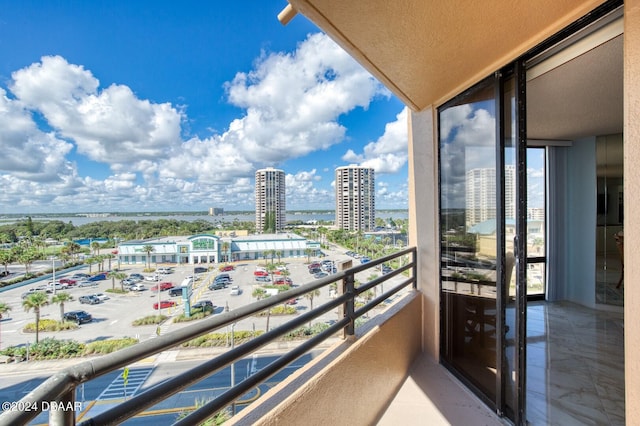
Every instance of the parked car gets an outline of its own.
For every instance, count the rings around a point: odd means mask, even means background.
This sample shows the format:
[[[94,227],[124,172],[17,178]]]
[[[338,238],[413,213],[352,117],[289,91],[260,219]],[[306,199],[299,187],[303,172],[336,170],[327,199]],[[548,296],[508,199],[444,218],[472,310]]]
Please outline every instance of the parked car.
[[[149,281],[158,281],[160,278],[158,274],[152,274],[144,277],[144,280]]]
[[[21,297],[22,299],[26,299],[30,294],[38,293],[39,292],[44,293],[46,294],[47,292],[43,290],[39,290],[35,288],[31,288],[33,289],[30,289],[26,292],[22,293]]]
[[[81,310],[77,310],[75,311],[71,311],[64,314],[63,319],[66,321],[76,322],[78,325],[86,323],[92,322],[92,316],[85,311]]]
[[[241,290],[239,286],[237,285],[233,285],[235,286],[232,286],[229,294],[232,295],[239,295],[241,294]]]
[[[314,274],[314,278],[318,279],[321,278],[326,277],[328,274],[326,272],[322,272],[322,271]]]
[[[133,280],[135,279],[126,278],[121,281],[121,284],[126,287],[136,284],[139,281]]]
[[[128,278],[136,281],[140,281],[144,280],[144,276],[140,274],[136,273],[131,273]]]
[[[199,309],[203,311],[208,311],[213,312],[215,308],[215,305],[209,300],[204,300],[196,303],[191,306],[191,310]]]
[[[232,265],[222,265],[219,270],[222,272],[234,271],[235,269],[236,268]]]
[[[69,278],[63,278],[58,281],[62,284],[66,284],[69,286],[73,286],[77,284],[77,280]]]
[[[160,291],[165,291],[170,289],[174,287],[174,284],[170,282],[164,282],[160,283],[151,287],[150,290],[153,291],[158,291],[158,287]]]
[[[323,271],[322,270],[322,269],[318,267],[319,268],[313,268],[309,269],[309,273],[313,275],[317,274]]]
[[[94,295],[85,295],[79,297],[79,302],[82,304],[90,304],[92,304],[90,305],[102,303],[100,299]]]
[[[208,286],[209,290],[218,290],[223,289],[227,287],[227,283],[225,282],[215,282],[215,281]]]
[[[204,273],[208,271],[208,268],[202,267],[195,267],[194,269],[194,273]]]
[[[58,281],[55,282],[48,282],[47,287],[50,289],[60,290],[65,289],[69,286],[65,283],[61,283]]]
[[[183,291],[183,287],[174,287],[170,289],[168,294],[172,297],[181,296]]]
[[[367,257],[364,257],[360,258],[360,263],[363,264],[368,263],[372,260],[371,259]]]
[[[256,276],[255,279],[256,281],[261,282],[271,282],[271,278],[268,276]]]
[[[292,285],[293,283],[293,281],[288,277],[278,277],[274,282],[274,284],[279,285]]]
[[[85,279],[78,282],[78,286],[81,287],[88,287],[97,286],[99,282],[95,281],[90,281]]]
[[[267,271],[261,270],[257,270],[255,271],[254,272],[254,276],[267,276],[269,275]]]
[[[317,269],[321,268],[322,265],[319,263],[315,262],[310,264],[309,263],[308,268],[309,270],[313,269]]]
[[[70,278],[75,280],[79,280],[86,279],[90,277],[90,275],[85,273],[74,273]]]
[[[138,283],[129,287],[129,291],[135,291],[137,292],[146,290],[146,286],[144,284]]]
[[[164,300],[160,301],[160,309],[169,308],[177,305],[178,304],[174,301],[170,300]],[[153,304],[153,309],[157,310],[158,308],[158,302],[157,302]]]
[[[99,273],[97,274],[92,276],[88,278],[86,278],[90,281],[96,281],[105,280],[106,278],[106,273]]]
[[[174,271],[173,270],[169,268],[161,267],[156,270],[157,273],[162,274],[170,274]]]
[[[94,293],[96,294],[91,295],[99,299],[100,301],[104,301],[110,299],[109,296],[104,293]]]

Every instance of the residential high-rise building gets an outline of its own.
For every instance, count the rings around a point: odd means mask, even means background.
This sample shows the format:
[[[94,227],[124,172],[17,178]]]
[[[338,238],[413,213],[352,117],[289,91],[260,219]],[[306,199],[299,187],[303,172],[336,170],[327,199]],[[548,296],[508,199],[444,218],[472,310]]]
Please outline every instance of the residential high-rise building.
[[[340,167],[336,169],[335,187],[336,201],[336,215],[335,224],[338,229],[357,231],[361,230],[366,231],[374,229],[375,225],[375,176],[374,169],[370,168],[351,165],[351,166]]]
[[[285,175],[284,171],[269,167],[269,168],[257,170],[255,176],[256,233],[274,233],[283,229],[286,223],[285,184]]]
[[[467,216],[466,221],[467,227],[496,218],[496,177],[494,168],[475,168],[466,172],[466,210]],[[515,167],[511,165],[505,165],[505,218],[514,220],[516,207],[515,178]]]

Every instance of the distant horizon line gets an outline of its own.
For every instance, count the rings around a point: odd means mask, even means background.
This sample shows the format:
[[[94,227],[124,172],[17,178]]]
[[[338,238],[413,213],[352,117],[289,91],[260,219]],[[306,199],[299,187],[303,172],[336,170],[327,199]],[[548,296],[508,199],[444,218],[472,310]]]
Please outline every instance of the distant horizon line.
[[[255,214],[254,210],[233,210],[225,211],[221,214],[217,215],[210,215],[208,211],[197,210],[195,211],[147,211],[117,212],[84,212],[80,211],[76,212],[50,212],[28,213],[23,212],[17,213],[0,213],[0,217],[10,217],[21,216],[25,217],[34,216],[88,216],[86,215],[97,216],[101,215],[110,216],[121,216],[144,215],[192,215],[215,216],[221,216],[235,214]],[[306,210],[287,210],[286,213],[335,213],[335,209],[308,209]],[[376,212],[407,212],[409,209],[396,209],[392,208],[386,209],[376,209]]]

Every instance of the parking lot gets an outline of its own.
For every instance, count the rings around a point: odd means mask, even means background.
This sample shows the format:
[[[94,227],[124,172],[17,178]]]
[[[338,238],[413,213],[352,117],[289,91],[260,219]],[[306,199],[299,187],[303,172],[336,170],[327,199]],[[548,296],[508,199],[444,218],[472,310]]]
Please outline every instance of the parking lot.
[[[60,339],[72,339],[84,342],[124,337],[133,337],[143,340],[155,337],[158,330],[156,325],[132,326],[134,320],[157,313],[153,305],[159,301],[171,300],[177,302],[177,306],[162,309],[162,313],[171,317],[183,312],[184,306],[181,296],[171,297],[168,290],[159,292],[149,290],[158,282],[144,281],[147,290],[122,294],[106,292],[114,285],[120,289],[120,282],[108,279],[97,282],[96,287],[84,287],[72,286],[65,290],[75,297],[73,301],[65,303],[65,312],[76,310],[85,310],[93,316],[93,321],[79,326],[76,330],[52,333],[42,331],[39,338],[53,337]],[[254,272],[257,266],[265,263],[262,261],[235,262],[235,270],[227,272],[233,281],[225,288],[210,291],[208,285],[219,272],[217,266],[203,264],[196,267],[211,266],[209,271],[197,274],[191,304],[209,299],[215,307],[214,315],[223,312],[227,307],[231,310],[255,301],[252,295],[254,286],[264,284],[255,280]],[[0,348],[35,342],[35,334],[22,332],[25,325],[36,320],[33,311],[24,312],[21,295],[30,289],[46,283],[49,279],[0,293],[0,300],[12,308],[4,317],[0,325]],[[314,279],[308,268],[307,258],[284,259],[293,283],[298,285],[306,283]],[[171,267],[172,273],[160,275],[160,282],[169,282],[179,287],[183,280],[194,273],[194,265],[179,265]],[[266,317],[251,317],[237,323],[235,330],[264,330],[266,326]],[[41,309],[41,319],[60,319],[60,307],[56,304],[51,304]],[[103,292],[108,298],[97,304],[80,304],[79,297]],[[160,328],[161,334],[192,324],[192,322],[174,323],[167,321]],[[329,251],[324,258],[339,262],[350,258],[342,250]],[[143,265],[121,265],[120,270],[128,275],[132,273],[142,273]],[[329,299],[329,288],[323,288],[319,297],[314,298],[314,307]],[[302,313],[309,308],[309,300],[301,297],[294,306]],[[270,328],[288,320],[290,316],[271,316]],[[318,322],[337,320],[337,312],[328,312]],[[56,274],[56,279],[68,277],[78,272],[89,272],[82,270],[76,270],[72,272]],[[239,294],[231,294],[231,285],[239,287]],[[358,278],[365,282],[367,276]]]

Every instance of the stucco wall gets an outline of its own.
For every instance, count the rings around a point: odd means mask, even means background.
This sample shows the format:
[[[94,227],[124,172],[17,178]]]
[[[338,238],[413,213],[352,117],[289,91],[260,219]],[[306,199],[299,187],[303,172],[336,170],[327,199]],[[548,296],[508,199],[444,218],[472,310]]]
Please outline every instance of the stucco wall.
[[[239,425],[330,425],[347,424],[356,426],[374,424],[381,415],[407,375],[409,367],[420,351],[420,328],[415,325],[420,323],[422,309],[420,294],[416,291],[390,309],[377,324],[370,324],[367,333],[352,342],[342,342],[329,350],[270,391],[262,398],[245,409],[226,424]]]
[[[640,345],[640,272],[640,262],[635,262],[635,257],[640,251],[640,222],[636,220],[640,205],[640,166],[640,123],[638,119],[640,115],[640,0],[627,0],[625,3],[624,66],[624,185],[625,192],[624,203],[625,265],[624,291],[625,303],[625,358],[626,424],[631,425],[640,424],[640,353],[637,349]]]
[[[429,354],[435,359],[439,359],[439,270],[440,264],[438,219],[439,211],[437,146],[438,146],[434,123],[436,113],[434,109],[429,108],[421,112],[412,112],[409,117],[409,219],[409,244],[417,246],[418,272],[418,288],[423,294],[423,351]]]

